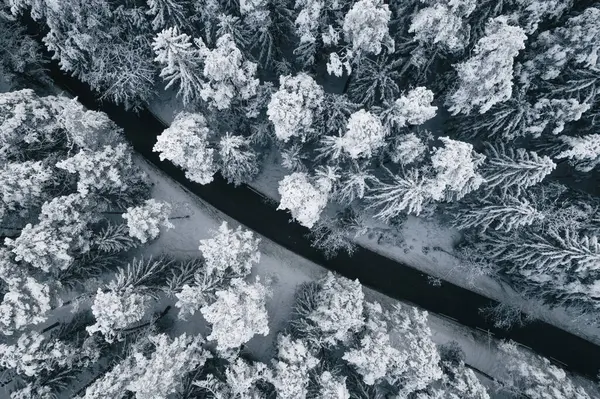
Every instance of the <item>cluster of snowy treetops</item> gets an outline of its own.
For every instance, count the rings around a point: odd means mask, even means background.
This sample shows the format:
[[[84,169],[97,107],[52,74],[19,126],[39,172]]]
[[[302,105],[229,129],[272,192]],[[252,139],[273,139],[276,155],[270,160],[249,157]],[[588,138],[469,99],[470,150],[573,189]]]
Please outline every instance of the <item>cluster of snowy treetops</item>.
[[[466,363],[457,344],[438,347],[433,343],[426,312],[408,307],[383,308],[379,303],[367,301],[360,283],[330,274],[298,288],[292,315],[281,331],[272,331],[267,304],[271,294],[268,281],[261,281],[251,270],[260,261],[259,240],[249,231],[222,224],[212,237],[199,241],[200,258],[176,259],[165,256],[144,259],[142,245],[158,238],[161,228],[173,228],[170,205],[150,198],[150,181],[137,165],[118,128],[103,113],[85,110],[77,101],[58,96],[40,97],[28,89],[0,94],[0,223],[3,241],[0,245],[0,287],[4,296],[0,304],[0,365],[3,389],[9,399],[112,399],[229,398],[339,399],[393,397],[401,399],[489,399],[489,393]],[[500,347],[507,377],[495,386],[512,397],[589,399],[589,395],[574,384],[564,371],[508,342]],[[254,336],[272,336],[272,355],[252,353],[246,345]],[[193,128],[203,124],[197,116],[190,123]]]
[[[290,211],[293,218],[314,231],[315,243],[331,252],[338,248],[352,249],[351,239],[373,218],[396,226],[408,215],[431,217],[444,214],[443,222],[464,231],[467,260],[484,258],[494,263],[494,271],[526,292],[557,304],[575,305],[587,312],[600,311],[600,213],[597,200],[600,163],[600,135],[593,124],[600,112],[596,94],[599,83],[600,6],[592,0],[395,0],[294,0],[5,0],[1,18],[3,70],[19,76],[35,73],[41,67],[35,42],[26,38],[15,24],[30,17],[46,29],[43,42],[64,69],[91,85],[102,97],[132,108],[155,100],[164,85],[178,91],[183,111],[157,141],[155,151],[186,170],[189,179],[206,185],[217,171],[234,184],[248,182],[258,174],[262,159],[274,150],[289,173],[279,183],[280,209]],[[74,170],[68,161],[64,170]]]

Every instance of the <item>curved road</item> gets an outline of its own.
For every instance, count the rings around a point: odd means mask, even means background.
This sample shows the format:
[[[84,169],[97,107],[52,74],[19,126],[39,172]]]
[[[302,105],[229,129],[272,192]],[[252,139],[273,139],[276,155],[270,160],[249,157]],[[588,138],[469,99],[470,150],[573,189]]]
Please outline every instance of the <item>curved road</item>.
[[[358,278],[364,285],[396,299],[413,303],[431,312],[450,317],[461,324],[493,334],[496,338],[511,339],[559,363],[570,370],[595,379],[600,369],[600,347],[590,342],[547,323],[536,321],[522,327],[515,327],[509,331],[499,329],[479,313],[480,308],[493,305],[495,301],[445,281],[440,287],[431,286],[426,274],[359,246],[352,258],[343,253],[332,259],[326,259],[321,252],[313,248],[306,236],[309,230],[296,223],[290,222],[288,213],[277,210],[260,195],[246,185],[235,187],[227,183],[218,175],[210,185],[199,185],[186,179],[183,172],[169,162],[161,162],[157,154],[151,151],[156,139],[166,126],[146,109],[138,113],[127,111],[111,103],[100,103],[88,86],[64,74],[53,61],[48,67],[50,76],[59,87],[77,97],[86,107],[107,113],[111,119],[124,129],[127,137],[135,149],[147,159],[206,202],[255,231],[288,249],[328,269],[352,279]]]

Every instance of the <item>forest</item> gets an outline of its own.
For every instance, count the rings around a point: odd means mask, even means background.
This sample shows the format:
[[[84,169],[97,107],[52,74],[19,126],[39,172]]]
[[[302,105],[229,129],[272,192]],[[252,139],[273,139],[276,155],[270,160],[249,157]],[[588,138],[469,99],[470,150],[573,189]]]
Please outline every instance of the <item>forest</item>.
[[[249,184],[274,171],[285,175],[273,184],[278,209],[306,228],[314,246],[330,257],[357,249],[357,239],[379,226],[398,230],[412,217],[458,234],[451,253],[462,262],[465,276],[481,273],[510,286],[523,298],[584,316],[573,322],[600,328],[600,136],[595,123],[600,114],[600,2],[585,0],[0,0],[0,295],[0,395],[14,399],[321,398],[482,399],[493,398],[588,399],[594,395],[554,363],[507,341],[497,345],[503,376],[485,384],[458,345],[434,343],[426,312],[406,304],[380,303],[366,296],[360,283],[331,273],[293,287],[293,304],[283,326],[274,328],[270,303],[275,300],[270,279],[255,270],[261,261],[261,238],[250,230],[224,221],[208,238],[198,239],[194,254],[150,253],[166,230],[177,229],[181,216],[176,204],[154,198],[155,185],[120,129],[105,113],[90,110],[55,88],[47,73],[48,65],[56,61],[62,71],[89,85],[102,101],[135,111],[164,107],[173,94],[172,120],[156,141],[152,151],[183,170],[190,181],[207,186],[219,175],[234,186]],[[273,338],[269,356],[252,350],[247,344],[258,336]],[[505,314],[496,314],[499,326],[510,327]]]

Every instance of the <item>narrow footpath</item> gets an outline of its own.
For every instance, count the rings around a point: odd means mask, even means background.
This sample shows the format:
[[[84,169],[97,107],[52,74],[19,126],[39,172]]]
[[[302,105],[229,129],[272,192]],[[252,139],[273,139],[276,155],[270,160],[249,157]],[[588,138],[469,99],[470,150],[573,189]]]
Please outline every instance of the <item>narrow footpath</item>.
[[[331,259],[326,259],[321,252],[313,248],[306,237],[309,230],[291,221],[288,212],[277,211],[276,207],[246,185],[235,187],[217,175],[213,183],[205,186],[186,180],[183,171],[168,162],[162,162],[152,149],[158,135],[165,129],[165,125],[146,109],[136,113],[107,102],[99,102],[89,86],[66,74],[59,69],[57,63],[53,61],[48,66],[48,73],[58,87],[74,96],[88,108],[105,112],[118,125],[122,128],[135,150],[197,196],[237,221],[289,250],[347,278],[358,279],[365,285],[388,296],[411,303],[436,314],[449,317],[466,326],[490,333],[496,338],[513,340],[556,362],[569,370],[594,379],[600,370],[600,347],[582,338],[547,323],[536,321],[521,327],[515,327],[508,331],[497,328],[479,312],[480,308],[491,306],[497,303],[486,297],[447,282],[439,286],[430,285],[427,275],[405,264],[399,263],[362,247],[358,248],[351,257],[343,253]]]

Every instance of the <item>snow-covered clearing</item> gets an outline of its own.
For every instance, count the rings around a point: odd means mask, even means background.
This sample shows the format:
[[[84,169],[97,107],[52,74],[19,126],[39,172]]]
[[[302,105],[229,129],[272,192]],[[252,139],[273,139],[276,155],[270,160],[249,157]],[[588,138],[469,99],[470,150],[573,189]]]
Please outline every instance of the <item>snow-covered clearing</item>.
[[[388,239],[380,240],[378,234],[357,237],[355,242],[373,251],[406,264],[437,278],[471,290],[501,302],[515,307],[539,319],[596,343],[600,344],[600,326],[587,319],[592,317],[578,315],[574,310],[561,307],[551,307],[536,299],[524,298],[509,285],[484,273],[479,273],[475,270],[462,267],[459,259],[453,255],[453,243],[460,237],[457,231],[418,217],[409,216],[400,228],[391,227],[372,220],[372,227],[383,233]],[[273,200],[279,201],[278,182],[288,173],[281,165],[279,156],[272,150],[263,160],[261,172],[249,186]],[[164,123],[169,124],[183,107],[172,89],[161,93],[160,100],[150,104],[149,109]]]
[[[156,255],[164,253],[181,258],[199,256],[198,240],[210,237],[215,230],[224,220],[234,227],[239,224],[204,202],[139,156],[136,160],[149,175],[154,184],[153,191],[153,198],[172,203],[174,210],[172,217],[190,216],[182,219],[173,219],[174,229],[163,231],[158,239],[147,248],[144,255]],[[273,355],[273,341],[278,331],[284,328],[289,318],[296,288],[302,283],[319,278],[327,270],[279,246],[266,238],[261,237],[261,261],[254,268],[253,277],[258,276],[262,281],[270,280],[272,293],[268,306],[270,321],[270,334],[266,337],[256,336],[246,346],[258,360],[266,361]],[[496,355],[495,340],[478,331],[473,331],[434,314],[430,314],[429,323],[433,333],[433,341],[439,344],[455,341],[464,349],[468,365],[496,378],[502,378]],[[367,299],[392,304],[398,301],[364,287]],[[206,327],[203,320],[196,318],[197,323],[177,323],[187,330],[205,331]],[[491,389],[493,384],[485,376],[477,374]],[[505,396],[492,393],[492,397],[500,399]]]

